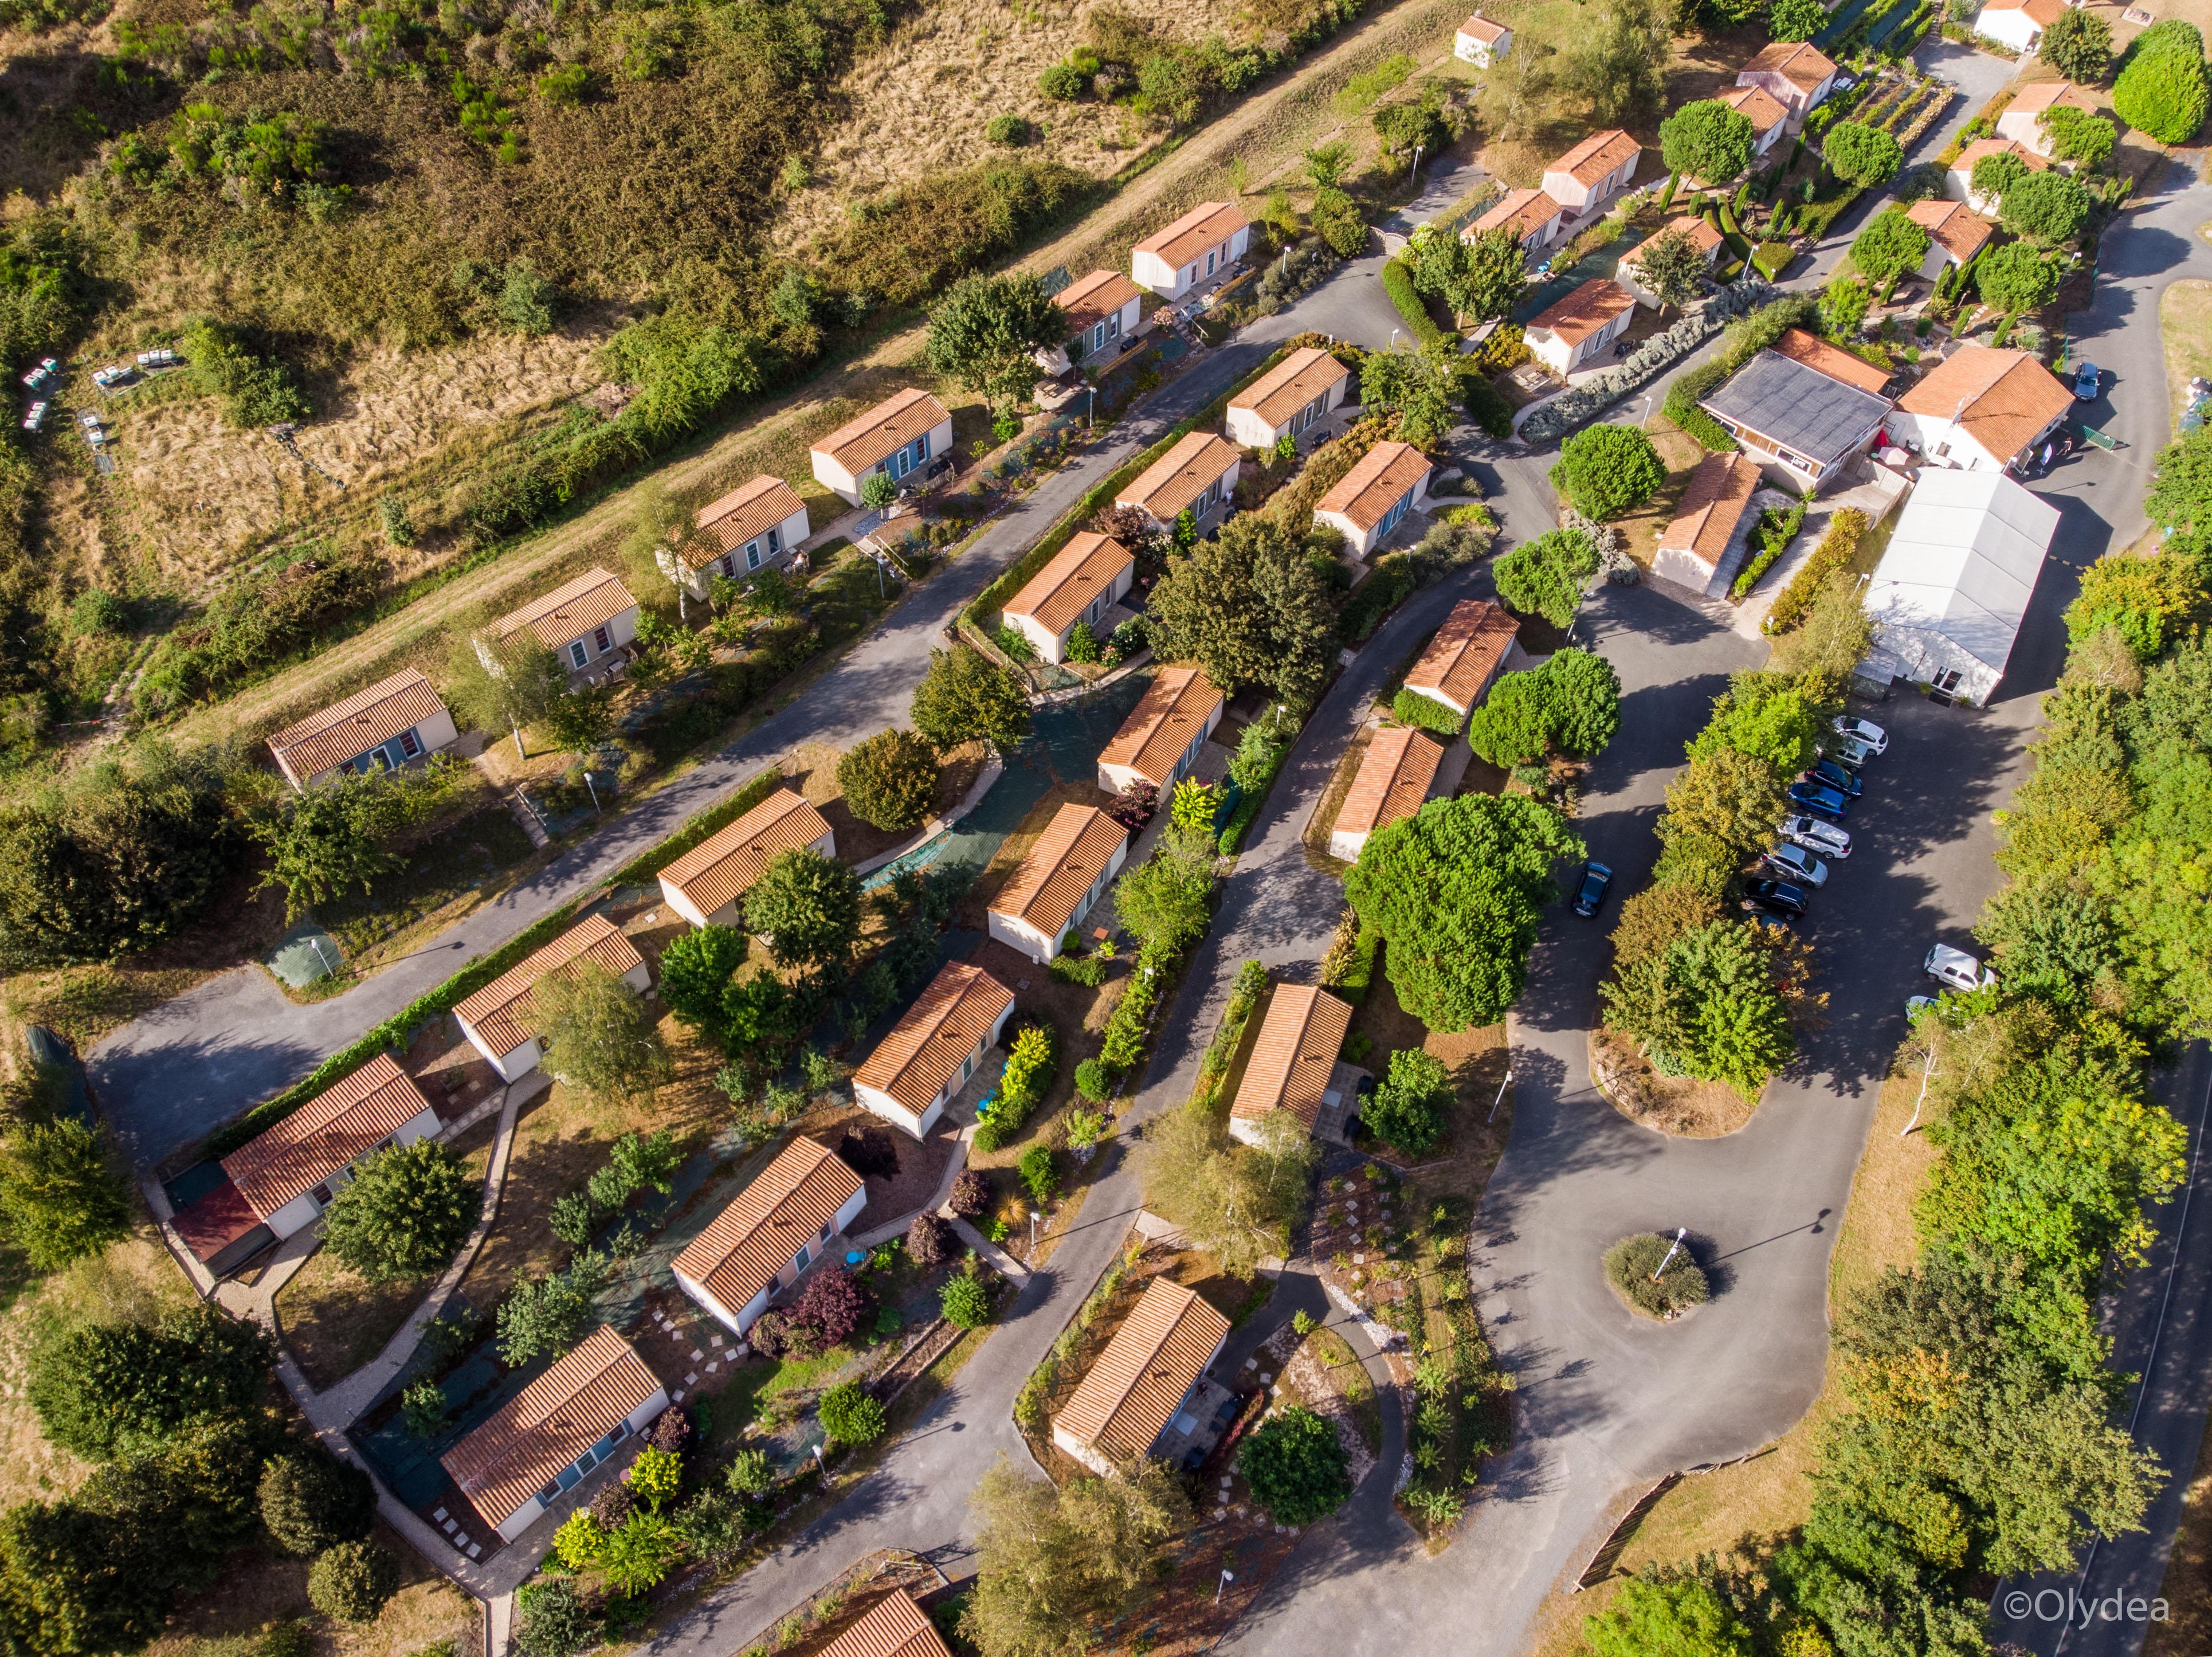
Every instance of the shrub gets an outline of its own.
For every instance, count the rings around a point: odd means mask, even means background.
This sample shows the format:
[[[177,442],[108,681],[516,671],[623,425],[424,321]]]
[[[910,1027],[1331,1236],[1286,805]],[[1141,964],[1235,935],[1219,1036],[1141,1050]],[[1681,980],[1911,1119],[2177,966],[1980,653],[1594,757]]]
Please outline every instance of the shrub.
[[[1090,86],[1091,77],[1073,64],[1060,63],[1048,67],[1039,76],[1040,89],[1049,98],[1060,101],[1077,101]]]
[[[985,135],[989,143],[1008,147],[1021,147],[1030,143],[1034,136],[1034,129],[1025,119],[1014,114],[1002,114],[993,118],[987,123]]]
[[[623,1473],[622,1481],[637,1498],[655,1512],[678,1492],[682,1482],[681,1457],[667,1449],[649,1444],[636,1456]]]
[[[1058,1179],[1054,1153],[1051,1148],[1041,1142],[1033,1142],[1023,1151],[1018,1164],[1018,1176],[1034,1200],[1040,1204],[1048,1201],[1057,1189]]]
[[[1320,188],[1315,192],[1311,216],[1312,228],[1333,252],[1344,258],[1352,258],[1364,251],[1369,240],[1368,228],[1353,200],[1339,188]]]
[[[840,759],[836,777],[848,808],[864,821],[885,831],[903,832],[917,827],[927,819],[933,806],[939,771],[935,750],[928,741],[912,731],[891,728],[861,741]]]
[[[757,1499],[774,1489],[776,1480],[775,1465],[766,1452],[754,1448],[743,1448],[734,1454],[725,1475],[725,1482],[732,1491],[750,1499]]]
[[[826,1264],[811,1274],[788,1313],[792,1323],[808,1331],[825,1348],[842,1343],[860,1328],[869,1308],[869,1298],[848,1272],[840,1265]]]
[[[2192,137],[2204,120],[2208,102],[2207,71],[2201,34],[2191,26],[2176,18],[2147,27],[2131,45],[2113,88],[2113,107],[2125,122],[2165,144],[2180,144]]]
[[[352,1179],[337,1191],[325,1215],[325,1242],[337,1259],[373,1282],[421,1276],[443,1268],[480,1216],[483,1199],[452,1148],[427,1138],[369,1154],[356,1165]]]
[[[1457,734],[1464,718],[1460,713],[1432,698],[1411,689],[1401,688],[1394,697],[1391,706],[1393,716],[1403,724],[1451,736]]]
[[[905,1248],[909,1258],[918,1267],[931,1268],[943,1264],[953,1252],[954,1240],[950,1227],[935,1215],[925,1212],[915,1215],[905,1236]]]
[[[1601,523],[1618,517],[1642,504],[1665,482],[1665,469],[1647,435],[1636,427],[1600,423],[1569,437],[1550,473],[1551,481],[1584,516]]]
[[[1492,437],[1503,440],[1512,434],[1513,407],[1508,399],[1489,380],[1480,374],[1470,374],[1462,380],[1463,403],[1469,418]]]
[[[325,1551],[309,1569],[307,1595],[313,1607],[335,1619],[358,1623],[374,1621],[398,1589],[400,1563],[391,1551],[367,1542],[343,1542]]]
[[[557,1529],[551,1543],[556,1556],[572,1571],[582,1570],[596,1561],[604,1548],[607,1532],[592,1507],[578,1508]]]
[[[1425,1155],[1443,1133],[1445,1112],[1455,1097],[1449,1075],[1443,1062],[1421,1049],[1404,1049],[1392,1053],[1388,1075],[1360,1111],[1360,1119],[1376,1136],[1413,1156]]]
[[[1737,447],[1732,436],[1698,405],[1702,399],[1711,393],[1733,370],[1734,363],[1717,358],[1685,370],[1671,382],[1661,411],[1676,427],[1709,452],[1728,452]]]
[[[1332,1512],[1351,1496],[1351,1487],[1344,1450],[1334,1425],[1302,1406],[1290,1406],[1273,1414],[1245,1440],[1238,1453],[1238,1466],[1251,1486],[1253,1496],[1278,1524],[1304,1526]]]
[[[900,1164],[896,1142],[888,1128],[866,1126],[846,1131],[842,1136],[836,1151],[842,1160],[863,1177],[896,1178]]]
[[[586,1609],[574,1577],[553,1576],[521,1587],[515,1595],[514,1648],[520,1657],[570,1657],[603,1639],[603,1618]]]
[[[1114,1081],[1110,1072],[1095,1057],[1084,1059],[1077,1067],[1074,1076],[1075,1087],[1081,1096],[1094,1102],[1104,1100],[1112,1095]]]
[[[991,1308],[988,1293],[980,1278],[963,1274],[952,1278],[945,1284],[939,1296],[942,1316],[959,1328],[971,1330],[984,1325],[989,1319]]]
[[[1382,286],[1417,343],[1425,344],[1442,338],[1442,332],[1429,314],[1426,305],[1416,289],[1412,271],[1403,260],[1395,259],[1386,261],[1382,272]]]
[[[301,1446],[270,1459],[258,1484],[257,1495],[261,1520],[276,1545],[295,1556],[309,1557],[343,1542],[367,1540],[376,1504],[374,1486],[368,1476],[318,1446]]]
[[[985,1213],[990,1205],[990,1191],[988,1180],[983,1173],[975,1169],[963,1169],[955,1179],[949,1194],[947,1205],[956,1215],[971,1219]]]
[[[1675,1240],[1656,1234],[1640,1234],[1620,1240],[1606,1252],[1603,1262],[1607,1281],[1631,1307],[1647,1316],[1667,1320],[1705,1301],[1710,1294],[1709,1282],[1686,1245],[1674,1249],[1663,1273],[1658,1271]]]
[[[830,1387],[821,1398],[817,1411],[827,1437],[840,1444],[859,1447],[876,1441],[889,1428],[884,1407],[857,1382],[847,1381]]]
[[[1786,588],[1777,596],[1761,625],[1768,635],[1781,634],[1799,624],[1809,611],[1815,594],[1830,576],[1847,569],[1868,522],[1865,514],[1856,509],[1844,509],[1835,514],[1820,544],[1799,568]]]

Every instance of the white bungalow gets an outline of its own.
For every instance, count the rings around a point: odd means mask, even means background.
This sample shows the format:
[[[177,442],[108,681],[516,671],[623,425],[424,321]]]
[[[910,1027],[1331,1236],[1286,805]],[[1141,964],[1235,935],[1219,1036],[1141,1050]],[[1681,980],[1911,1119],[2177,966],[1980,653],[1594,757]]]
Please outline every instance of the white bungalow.
[[[885,400],[817,442],[809,452],[814,478],[853,506],[861,504],[861,487],[869,476],[880,472],[897,483],[950,452],[952,441],[952,418],[939,400],[926,391],[910,387]]]
[[[997,1042],[1015,1007],[1014,993],[985,970],[964,962],[947,963],[852,1077],[855,1102],[917,1138],[923,1138]]]
[[[539,982],[588,957],[641,995],[649,986],[649,969],[632,941],[605,915],[591,916],[461,1002],[453,1011],[464,1035],[506,1081],[512,1083],[536,1069],[545,1055],[533,1002]]]
[[[1364,560],[1385,542],[1407,515],[1423,503],[1434,468],[1428,458],[1412,445],[1394,440],[1378,443],[1317,503],[1314,521],[1339,529],[1353,555]]]
[[[691,531],[659,559],[663,571],[691,597],[706,600],[713,577],[741,579],[785,560],[809,538],[811,528],[807,508],[794,489],[780,478],[763,473],[696,512]]]
[[[344,1078],[221,1161],[221,1168],[275,1240],[289,1238],[315,1221],[350,1178],[354,1165],[372,1152],[435,1136],[441,1126],[433,1107],[406,1073],[387,1054],[380,1054],[361,1069]]]
[[[1216,277],[1243,258],[1249,243],[1249,222],[1234,205],[1221,202],[1204,202],[1135,247],[1132,257],[1132,274],[1136,283],[1170,300],[1179,299],[1194,288]]]
[[[1123,342],[1133,338],[1139,321],[1143,289],[1128,277],[1116,271],[1098,269],[1052,296],[1066,317],[1070,336],[1063,346],[1035,352],[1035,359],[1046,373],[1057,375],[1096,359],[1106,362],[1120,354]]]
[[[803,848],[825,858],[836,856],[835,831],[817,809],[793,789],[782,788],[667,866],[659,876],[662,895],[672,909],[696,927],[742,925],[742,899],[774,857],[787,850]]]
[[[411,668],[404,670],[276,734],[268,743],[279,771],[295,790],[301,792],[340,772],[374,772],[418,764],[452,744],[458,734],[453,717],[425,675]]]
[[[1196,667],[1170,667],[1160,671],[1098,758],[1097,787],[1106,794],[1119,795],[1133,782],[1151,785],[1162,806],[1195,762],[1206,736],[1218,727],[1226,705],[1220,691]]]
[[[1226,428],[1229,438],[1244,449],[1271,450],[1281,437],[1298,436],[1312,428],[1345,400],[1352,371],[1328,350],[1316,347],[1304,347],[1290,353],[1273,369],[1231,399],[1227,408]]]
[[[802,1134],[785,1147],[672,1261],[672,1272],[683,1292],[741,1340],[777,1294],[794,1284],[815,1261],[830,1257],[866,1203],[865,1183],[858,1173],[826,1147]]]
[[[1134,555],[1118,540],[1095,532],[1080,532],[1004,607],[1003,622],[1027,637],[1043,661],[1054,663],[1064,661],[1074,626],[1084,624],[1097,634],[1108,611],[1129,591],[1134,578]]]
[[[615,656],[635,639],[639,611],[637,601],[617,576],[596,567],[496,621],[489,631],[495,638],[505,639],[526,628],[558,656],[572,678],[603,675]]]
[[[988,935],[1044,966],[1059,954],[1067,931],[1079,925],[1106,891],[1123,865],[1127,849],[1128,832],[1102,810],[1071,803],[1062,805],[986,911]]]
[[[1504,25],[1485,18],[1478,12],[1463,21],[1455,33],[1454,50],[1455,58],[1480,68],[1489,69],[1509,54],[1513,39],[1512,30]]]

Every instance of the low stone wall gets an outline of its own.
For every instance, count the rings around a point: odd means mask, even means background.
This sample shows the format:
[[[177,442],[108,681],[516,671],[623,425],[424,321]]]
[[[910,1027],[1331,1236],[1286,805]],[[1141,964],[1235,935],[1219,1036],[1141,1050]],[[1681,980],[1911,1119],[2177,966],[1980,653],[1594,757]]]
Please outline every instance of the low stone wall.
[[[1780,296],[1780,290],[1759,278],[1746,277],[1720,289],[1715,296],[1662,332],[1647,339],[1621,363],[1599,372],[1590,380],[1538,406],[1520,426],[1520,436],[1532,444],[1547,444],[1559,440],[1668,369],[1719,332],[1729,321]]]

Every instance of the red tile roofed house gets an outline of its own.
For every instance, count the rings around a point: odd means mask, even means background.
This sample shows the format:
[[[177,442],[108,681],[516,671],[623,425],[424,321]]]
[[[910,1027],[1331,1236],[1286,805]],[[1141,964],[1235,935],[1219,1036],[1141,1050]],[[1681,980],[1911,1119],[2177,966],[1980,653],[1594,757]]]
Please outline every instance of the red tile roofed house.
[[[1994,216],[2000,204],[1995,192],[1974,191],[1971,179],[1977,163],[1993,155],[2014,155],[2030,171],[2047,170],[2050,163],[2033,151],[2009,138],[1981,138],[1966,146],[1953,161],[1946,173],[1946,194],[1951,199],[1963,202],[1979,214]]]
[[[1929,246],[1918,272],[1923,280],[1936,281],[1948,266],[1968,264],[1990,241],[1994,228],[1962,203],[1942,199],[1923,199],[1912,203],[1906,210],[1907,216],[1928,233]]]
[[[741,1340],[777,1293],[794,1284],[811,1264],[836,1252],[836,1239],[846,1232],[866,1203],[862,1177],[829,1148],[803,1136],[794,1138],[682,1250],[672,1264],[672,1275],[684,1293]]]
[[[1118,540],[1095,532],[1079,532],[1005,606],[1002,620],[1028,637],[1043,660],[1055,664],[1064,661],[1073,628],[1079,622],[1090,626],[1096,637],[1106,612],[1128,591],[1133,582],[1133,554]]]
[[[1146,513],[1161,533],[1170,531],[1181,513],[1188,509],[1200,522],[1234,490],[1241,464],[1241,452],[1224,438],[1211,433],[1194,431],[1187,435],[1116,496],[1115,506],[1133,507]]]
[[[1492,67],[1510,52],[1513,36],[1510,28],[1483,17],[1478,12],[1463,21],[1455,34],[1455,56],[1481,69]]]
[[[1062,937],[1082,921],[1125,862],[1128,832],[1098,809],[1071,803],[1062,805],[987,910],[988,935],[1043,966],[1060,953]]]
[[[1227,435],[1235,443],[1249,449],[1270,449],[1283,436],[1296,436],[1310,428],[1343,402],[1351,375],[1349,369],[1326,350],[1307,346],[1290,353],[1280,363],[1229,402],[1226,420]]]
[[[1152,787],[1164,807],[1176,785],[1194,762],[1206,737],[1218,725],[1225,706],[1221,691],[1195,667],[1171,667],[1162,669],[1098,758],[1097,785],[1103,792],[1119,795],[1132,783],[1141,782]]]
[[[2050,435],[2073,405],[2071,392],[2034,358],[2021,351],[1969,344],[1960,346],[1905,394],[1890,417],[1889,429],[1935,464],[1969,470],[2011,470]]]
[[[867,477],[880,471],[897,483],[950,451],[952,440],[951,417],[940,402],[928,392],[909,387],[818,441],[810,451],[813,477],[853,506],[861,504],[860,487]]]
[[[1349,549],[1362,560],[1380,546],[1425,496],[1434,466],[1421,451],[1402,442],[1389,441],[1378,443],[1316,504],[1314,521],[1334,527],[1345,535]]]
[[[1405,687],[1455,710],[1463,721],[1481,700],[1501,671],[1517,635],[1518,624],[1494,599],[1459,600],[1405,679]]]
[[[441,1457],[441,1465],[477,1511],[508,1543],[519,1538],[594,1467],[609,1459],[669,1406],[668,1392],[637,1352],[611,1328],[602,1324]]]
[[[1808,42],[1773,42],[1760,50],[1736,75],[1737,85],[1760,87],[1788,110],[1788,127],[1793,132],[1802,127],[1807,116],[1832,88],[1838,71],[1836,64]]]
[[[222,1170],[277,1240],[291,1236],[314,1221],[347,1180],[354,1163],[375,1150],[435,1136],[441,1126],[434,1109],[410,1076],[388,1055],[380,1054],[360,1069],[342,1079],[221,1161]]]
[[[1628,289],[1607,277],[1591,277],[1528,322],[1524,338],[1533,355],[1563,378],[1589,365],[1615,339],[1626,333],[1633,318],[1637,300]]]
[[[902,1588],[894,1587],[819,1653],[816,1657],[951,1657],[951,1652],[929,1618]]]
[[[1132,255],[1132,275],[1138,283],[1170,300],[1178,299],[1192,288],[1217,276],[1243,257],[1249,243],[1249,222],[1234,205],[1221,202],[1204,202],[1135,247]]]
[[[1781,356],[1861,391],[1880,395],[1892,376],[1889,371],[1805,330],[1795,327],[1785,330],[1770,347]]]
[[[693,925],[742,925],[741,899],[775,856],[790,850],[805,849],[828,858],[836,856],[834,830],[812,805],[793,790],[783,787],[664,868],[659,876],[662,893],[670,906]]]
[[[1513,189],[1462,231],[1462,239],[1471,241],[1478,235],[1500,228],[1510,230],[1528,254],[1534,254],[1559,236],[1564,226],[1567,210],[1542,189]]]
[[[1674,517],[1657,539],[1652,575],[1700,594],[1706,593],[1724,564],[1745,545],[1757,516],[1747,509],[1760,481],[1759,466],[1751,456],[1737,449],[1707,455],[1696,466],[1676,508]]]
[[[1632,181],[1638,163],[1641,148],[1629,132],[1613,128],[1592,134],[1550,164],[1542,176],[1542,190],[1571,215],[1584,218],[1599,210]]]
[[[1717,92],[1715,100],[1745,116],[1751,122],[1753,136],[1753,165],[1765,157],[1788,130],[1789,111],[1787,106],[1760,85],[1750,82]]]
[[[453,1011],[464,1034],[506,1081],[513,1082],[538,1067],[545,1053],[532,1002],[538,982],[586,957],[641,994],[648,985],[650,975],[642,956],[619,928],[604,915],[591,916],[464,1001]]]
[[[2034,82],[2021,87],[1996,119],[1996,133],[1998,137],[2014,140],[2046,159],[2052,158],[2054,147],[2043,126],[2042,117],[2052,108],[2066,107],[2094,116],[2099,111],[2094,98],[2069,81]]]
[[[1109,358],[1117,354],[1120,343],[1133,337],[1139,321],[1143,290],[1133,279],[1115,271],[1097,270],[1077,280],[1052,297],[1065,314],[1071,336],[1063,346],[1034,352],[1035,359],[1048,374],[1057,375],[1094,357]]]
[[[996,1043],[1015,1007],[1014,993],[984,969],[962,961],[945,966],[852,1077],[855,1102],[919,1138],[923,1138]]]
[[[1285,1112],[1310,1134],[1324,1109],[1344,1103],[1328,1086],[1349,1028],[1352,1009],[1346,1002],[1316,986],[1285,984],[1274,988],[1230,1114],[1229,1132],[1247,1144],[1262,1142],[1265,1122],[1278,1112]]]
[[[2044,30],[2056,21],[2065,8],[2063,0],[1987,0],[1977,15],[1972,26],[1973,33],[1996,41],[2025,56],[2037,52]]]
[[[1724,241],[1717,228],[1699,216],[1685,214],[1672,219],[1657,235],[1681,234],[1688,237],[1709,269],[1713,265]],[[1620,265],[1615,279],[1635,295],[1638,302],[1654,309],[1662,308],[1659,297],[1644,285],[1632,251]],[[1650,241],[1641,246],[1649,247]]]
[[[807,509],[797,492],[781,478],[762,473],[696,512],[690,534],[682,539],[671,560],[663,560],[664,571],[693,598],[707,599],[713,576],[739,579],[789,556],[811,533]]]
[[[340,771],[375,771],[415,764],[452,744],[458,735],[453,717],[423,673],[409,667],[274,734],[268,744],[282,775],[301,793]]]
[[[1053,1421],[1053,1444],[1101,1476],[1110,1476],[1152,1457],[1156,1446],[1182,1410],[1227,1340],[1231,1321],[1193,1290],[1156,1276]]]
[[[1425,801],[1443,758],[1443,747],[1435,740],[1410,728],[1392,726],[1377,732],[1362,758],[1331,832],[1329,854],[1347,862],[1356,861],[1369,837],[1376,830],[1414,815]]]
[[[527,627],[548,648],[555,651],[571,674],[580,673],[635,640],[639,604],[620,579],[611,572],[597,567],[501,618],[489,631],[501,640]]]

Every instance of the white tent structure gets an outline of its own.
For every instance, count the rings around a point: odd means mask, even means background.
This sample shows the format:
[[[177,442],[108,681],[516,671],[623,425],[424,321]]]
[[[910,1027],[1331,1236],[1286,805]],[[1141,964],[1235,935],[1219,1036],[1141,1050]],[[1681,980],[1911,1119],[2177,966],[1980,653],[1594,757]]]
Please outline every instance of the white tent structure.
[[[1865,609],[1875,624],[1875,649],[1862,673],[1881,679],[1903,678],[1977,705],[1985,704],[2002,677],[2060,518],[2057,511],[2008,477],[1995,471],[1923,470],[1866,593]]]

